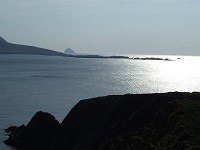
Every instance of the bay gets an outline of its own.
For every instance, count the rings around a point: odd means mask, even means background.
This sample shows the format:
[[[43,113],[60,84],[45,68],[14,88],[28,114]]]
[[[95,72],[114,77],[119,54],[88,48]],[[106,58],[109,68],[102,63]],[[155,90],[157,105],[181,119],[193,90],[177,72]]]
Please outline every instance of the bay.
[[[52,114],[61,122],[73,106],[80,100],[93,97],[117,94],[136,93],[147,93],[170,92],[178,91],[187,92],[200,91],[200,57],[172,56],[158,56],[163,58],[167,57],[176,61],[139,60],[127,59],[97,59],[75,58],[69,58],[53,56],[16,55],[0,55],[0,150],[11,150],[12,148],[5,145],[2,141],[6,138],[3,129],[4,129],[12,125],[20,125],[25,122],[25,125],[38,110],[46,111]],[[182,59],[177,59],[179,57]]]

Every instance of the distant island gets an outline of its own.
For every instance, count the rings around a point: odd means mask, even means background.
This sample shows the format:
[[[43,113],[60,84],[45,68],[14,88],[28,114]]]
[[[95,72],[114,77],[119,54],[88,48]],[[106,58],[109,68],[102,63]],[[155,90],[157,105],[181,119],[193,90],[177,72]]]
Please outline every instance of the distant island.
[[[68,54],[65,56],[69,57],[80,58],[98,58],[111,59],[111,58],[114,59],[131,59],[127,56],[108,56],[94,55],[85,55],[87,54],[83,55],[75,54],[77,55],[70,55]]]
[[[109,56],[95,55],[84,55],[74,54],[76,55],[69,54],[65,54],[67,58],[68,57],[81,58],[95,58],[110,59],[129,59],[133,60],[131,59],[138,60],[154,60],[169,61],[174,61],[176,60],[172,60],[168,58],[159,58],[151,57],[141,58],[137,57],[135,58],[131,58],[127,56]]]
[[[66,57],[81,58],[94,58],[109,59],[127,59],[142,60],[155,60],[170,61],[175,61],[168,58],[164,58],[148,57],[142,58],[138,57],[134,58],[131,58],[127,56],[107,56],[97,55],[85,54],[81,54],[77,53],[73,50],[71,48],[67,48],[64,52],[64,53]]]
[[[76,55],[77,53],[73,50],[71,48],[67,48],[64,52],[64,54],[69,55]]]
[[[90,54],[76,53],[73,49],[69,48],[68,48],[64,51],[64,55],[67,57],[80,58],[106,58],[110,59],[108,58],[119,59],[129,59],[129,57],[127,56],[105,56],[94,54]]]
[[[176,61],[168,58],[164,58],[163,60],[163,58],[149,57],[142,58],[138,57],[132,59],[139,60],[157,60],[170,61]]]
[[[43,55],[60,56],[66,56],[63,53],[52,50],[47,49],[43,48],[36,47],[34,46],[22,45],[10,43],[6,41],[6,40],[1,37],[0,38],[0,54],[24,54],[39,55]]]
[[[77,58],[93,58],[110,59],[126,59],[143,60],[154,60],[171,61],[175,61],[168,58],[160,58],[150,57],[142,58],[138,57],[134,58],[131,58],[127,56],[105,56],[99,55],[83,54],[77,53],[73,50],[71,48],[67,48],[63,53],[61,52],[56,51],[43,48],[36,47],[34,46],[22,45],[10,43],[8,42],[0,36],[0,54],[23,54],[40,55],[46,55],[57,56],[61,56]]]
[[[27,125],[15,126],[11,126],[5,130],[9,138],[4,141],[7,145],[15,147],[21,150],[199,150],[200,148],[200,93],[196,92],[191,93],[171,92],[170,93],[138,94],[114,95],[94,98],[80,101],[68,114],[60,124],[55,118],[55,117],[48,113],[39,111],[33,117]]]

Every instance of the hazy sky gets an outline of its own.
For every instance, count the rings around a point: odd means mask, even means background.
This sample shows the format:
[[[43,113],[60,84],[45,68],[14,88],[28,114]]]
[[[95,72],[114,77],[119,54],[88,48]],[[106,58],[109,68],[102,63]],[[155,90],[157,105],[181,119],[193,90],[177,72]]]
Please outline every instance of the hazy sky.
[[[8,41],[15,43],[31,45],[47,48],[59,51],[63,51],[69,47],[79,52],[105,54],[103,53],[118,54],[168,54],[191,55],[200,55],[200,0],[0,0],[0,35]]]

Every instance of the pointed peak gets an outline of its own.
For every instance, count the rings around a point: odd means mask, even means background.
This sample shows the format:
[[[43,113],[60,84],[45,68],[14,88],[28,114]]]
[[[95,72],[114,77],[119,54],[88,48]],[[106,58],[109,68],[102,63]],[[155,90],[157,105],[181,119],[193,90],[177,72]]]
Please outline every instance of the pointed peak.
[[[7,42],[7,41],[0,36],[0,42]]]
[[[68,48],[63,52],[66,54],[76,54],[76,52],[70,48]]]

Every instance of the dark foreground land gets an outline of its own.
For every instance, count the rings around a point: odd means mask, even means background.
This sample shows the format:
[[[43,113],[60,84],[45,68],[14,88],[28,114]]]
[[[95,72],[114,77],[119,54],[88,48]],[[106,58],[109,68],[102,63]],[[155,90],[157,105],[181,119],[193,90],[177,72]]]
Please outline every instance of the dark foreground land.
[[[186,149],[191,150],[200,150],[200,93],[184,93],[174,92],[172,93],[148,94],[136,94],[118,95],[101,97],[90,99],[80,101],[70,112],[64,119],[62,123],[59,123],[51,114],[42,112],[37,112],[26,126],[24,125],[17,127],[13,126],[6,129],[9,137],[8,139],[4,141],[6,144],[23,150],[165,150],[182,150]]]

